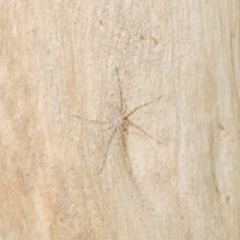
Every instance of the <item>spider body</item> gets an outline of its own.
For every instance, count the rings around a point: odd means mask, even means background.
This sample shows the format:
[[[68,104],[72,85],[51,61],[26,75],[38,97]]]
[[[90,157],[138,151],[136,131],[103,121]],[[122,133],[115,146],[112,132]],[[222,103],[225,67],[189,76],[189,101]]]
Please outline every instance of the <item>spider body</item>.
[[[111,104],[107,104],[108,106],[108,118],[107,116],[110,125],[112,125],[110,126],[116,130],[122,130],[123,128],[124,122],[124,118],[121,112],[118,108],[114,108]]]

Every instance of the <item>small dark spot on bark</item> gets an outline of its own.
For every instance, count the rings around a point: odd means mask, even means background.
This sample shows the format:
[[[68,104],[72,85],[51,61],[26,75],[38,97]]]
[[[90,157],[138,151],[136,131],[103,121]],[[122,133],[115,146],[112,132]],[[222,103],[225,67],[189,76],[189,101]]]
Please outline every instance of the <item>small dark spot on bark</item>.
[[[144,36],[142,34],[139,36],[140,40],[144,40]]]
[[[220,124],[219,122],[218,127],[220,130],[225,130],[225,129],[221,123]]]
[[[152,36],[153,43],[156,45],[158,45],[158,41],[154,38]]]

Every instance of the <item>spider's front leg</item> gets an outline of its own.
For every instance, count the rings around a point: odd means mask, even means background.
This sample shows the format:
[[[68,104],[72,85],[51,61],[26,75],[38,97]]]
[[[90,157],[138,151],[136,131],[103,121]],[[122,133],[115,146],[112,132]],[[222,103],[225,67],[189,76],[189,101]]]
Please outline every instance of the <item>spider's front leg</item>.
[[[74,116],[82,120],[87,122],[96,124],[101,125],[106,125],[110,123],[106,121],[100,121],[88,119],[82,117],[77,115]]]

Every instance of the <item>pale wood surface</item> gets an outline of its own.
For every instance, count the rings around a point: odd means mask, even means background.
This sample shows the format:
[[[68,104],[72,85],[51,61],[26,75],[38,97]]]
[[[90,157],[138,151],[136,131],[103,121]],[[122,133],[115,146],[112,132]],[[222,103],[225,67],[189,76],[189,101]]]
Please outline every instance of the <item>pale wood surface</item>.
[[[0,162],[1,166],[0,183],[0,239],[6,240],[33,239],[83,239],[190,240],[240,240],[240,119],[239,115],[240,73],[240,0],[222,0],[170,1],[166,0],[120,1],[0,1]],[[94,120],[106,120],[107,105],[119,103],[119,85],[114,70],[117,66],[119,71],[122,93],[129,111],[162,95],[160,100],[135,112],[131,117],[132,121],[153,137],[159,140],[161,145],[130,126],[122,137],[117,133],[110,144],[107,159],[100,174],[98,172],[102,165],[111,133],[102,126],[79,119],[75,115]],[[132,175],[125,167],[131,163]]]

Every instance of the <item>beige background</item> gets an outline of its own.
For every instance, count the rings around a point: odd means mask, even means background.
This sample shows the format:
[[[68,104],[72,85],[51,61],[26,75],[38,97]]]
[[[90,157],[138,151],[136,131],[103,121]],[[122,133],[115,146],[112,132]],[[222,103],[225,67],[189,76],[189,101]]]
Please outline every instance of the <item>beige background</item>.
[[[0,1],[0,167],[0,240],[33,239],[88,239],[185,240],[192,239],[240,240],[240,156],[240,118],[239,114],[240,74],[240,0],[224,1],[211,0],[181,1],[176,0],[104,1],[20,1]],[[119,102],[119,85],[114,70],[118,67],[122,93],[129,111],[162,95],[161,100],[138,110],[130,119],[153,137],[161,141],[161,145],[130,127],[123,135],[116,134],[108,148],[107,141],[112,133],[102,126],[78,119],[75,115],[94,120],[107,120],[107,103],[114,105]],[[103,162],[106,149],[110,150],[102,172],[97,174]],[[132,165],[132,176],[126,169],[126,160]]]

